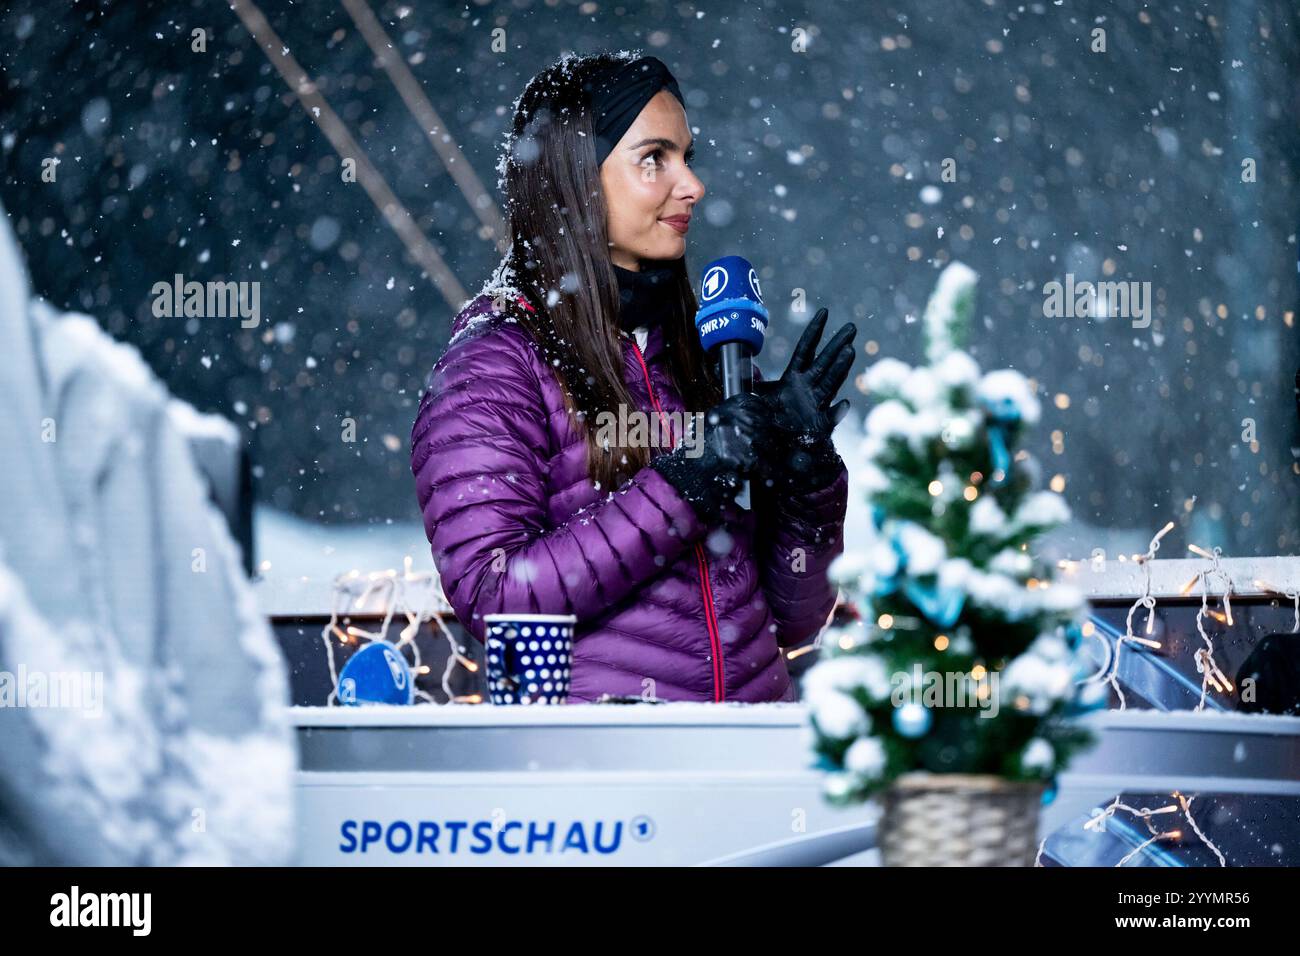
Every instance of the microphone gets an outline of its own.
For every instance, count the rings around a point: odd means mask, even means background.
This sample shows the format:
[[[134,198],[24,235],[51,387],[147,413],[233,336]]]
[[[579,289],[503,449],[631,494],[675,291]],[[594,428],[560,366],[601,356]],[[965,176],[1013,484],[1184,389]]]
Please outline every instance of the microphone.
[[[695,324],[704,350],[718,365],[724,398],[753,390],[753,357],[760,352],[764,342],[769,316],[762,299],[761,289],[755,269],[746,259],[738,256],[726,256],[710,262],[702,275],[699,299],[700,307],[695,318]],[[746,479],[736,498],[737,505],[746,509],[750,508],[749,483]]]

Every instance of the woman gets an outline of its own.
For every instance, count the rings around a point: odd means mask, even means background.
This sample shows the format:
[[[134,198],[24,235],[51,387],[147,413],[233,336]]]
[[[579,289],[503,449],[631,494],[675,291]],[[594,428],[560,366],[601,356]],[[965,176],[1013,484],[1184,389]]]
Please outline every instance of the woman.
[[[810,323],[783,378],[725,401],[692,323],[697,305],[684,263],[687,223],[705,189],[689,167],[693,149],[678,86],[659,59],[604,55],[565,58],[531,80],[518,101],[502,171],[513,245],[488,286],[454,318],[451,342],[431,373],[412,433],[412,465],[420,507],[445,592],[461,623],[481,641],[485,614],[566,613],[577,616],[569,702],[590,702],[605,694],[707,701],[776,701],[796,697],[780,650],[813,638],[832,612],[836,594],[826,579],[827,566],[840,551],[848,480],[829,436],[849,402],[830,403],[853,363],[852,326],[847,326],[814,358],[826,310]],[[620,445],[593,424],[601,413],[658,415],[674,450],[639,440]],[[699,435],[672,428],[688,412],[706,412]],[[749,479],[753,508],[737,507],[735,490]]]

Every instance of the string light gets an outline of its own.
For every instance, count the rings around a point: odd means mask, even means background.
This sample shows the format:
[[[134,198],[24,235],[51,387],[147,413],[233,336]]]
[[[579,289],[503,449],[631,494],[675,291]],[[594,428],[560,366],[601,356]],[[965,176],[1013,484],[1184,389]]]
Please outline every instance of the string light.
[[[1161,539],[1175,527],[1175,523],[1170,521],[1151,538],[1146,554],[1134,556],[1133,560],[1141,566],[1144,573],[1143,592],[1130,608],[1126,617],[1126,633],[1115,641],[1113,651],[1108,641],[1098,634],[1107,652],[1107,659],[1097,672],[1077,682],[1079,685],[1101,680],[1110,685],[1118,697],[1121,711],[1126,710],[1126,699],[1118,680],[1119,659],[1122,646],[1126,641],[1153,649],[1159,649],[1162,643],[1147,638],[1139,637],[1133,632],[1133,616],[1139,606],[1147,608],[1146,634],[1153,634],[1156,601],[1151,592],[1152,587],[1150,562],[1154,560],[1159,549]]]
[[[1098,811],[1087,821],[1083,825],[1084,829],[1100,832],[1106,832],[1106,821],[1118,811],[1123,810],[1141,819],[1152,833],[1156,832],[1150,821],[1150,817],[1163,814],[1174,813],[1178,811],[1179,807],[1171,804],[1156,809],[1142,808],[1135,808],[1121,802],[1121,798],[1118,794],[1111,804]]]
[[[406,622],[391,645],[399,654],[409,648],[413,673],[420,675],[430,674],[430,668],[423,662],[415,638],[423,624],[432,623],[447,641],[450,652],[441,680],[442,688],[450,703],[480,703],[482,696],[475,694],[456,697],[451,690],[451,676],[457,664],[472,673],[478,670],[477,664],[465,655],[443,618],[453,611],[446,602],[437,572],[414,572],[411,558],[407,555],[401,575],[394,569],[363,574],[356,568],[334,579],[330,621],[322,628],[321,637],[326,649],[332,687],[326,706],[337,702],[338,671],[333,649],[334,639],[343,644],[386,641],[394,617],[404,618]],[[373,631],[352,623],[344,624],[349,615],[361,612],[377,616],[382,611],[382,621]],[[422,701],[437,703],[433,696],[416,688],[415,695]]]
[[[1221,694],[1233,691],[1233,684],[1217,665],[1214,656],[1214,645],[1204,626],[1204,619],[1211,615],[1209,604],[1209,578],[1216,575],[1224,584],[1223,604],[1224,613],[1221,619],[1229,626],[1233,625],[1231,609],[1232,579],[1220,566],[1221,549],[1217,546],[1210,553],[1190,543],[1189,550],[1210,560],[1212,567],[1199,571],[1197,577],[1202,587],[1202,602],[1195,619],[1196,628],[1206,647],[1197,649],[1193,656],[1197,671],[1202,675],[1202,685],[1200,698],[1194,710],[1199,711],[1204,709],[1209,689],[1213,688]]]
[[[1181,837],[1181,831],[1170,831],[1166,833],[1157,833],[1125,855],[1116,865],[1116,868],[1124,866],[1130,860],[1148,846],[1160,839],[1177,839]]]
[[[1201,695],[1195,710],[1204,710],[1208,693],[1212,689],[1220,693],[1231,693],[1234,689],[1233,682],[1219,667],[1215,658],[1215,646],[1204,625],[1206,617],[1212,618],[1229,627],[1235,626],[1231,603],[1234,582],[1220,564],[1222,550],[1217,547],[1210,551],[1189,543],[1188,550],[1211,561],[1210,567],[1201,570],[1180,590],[1180,594],[1188,594],[1199,582],[1203,600],[1196,616],[1196,629],[1205,646],[1194,651],[1193,658],[1198,673],[1202,675]],[[1171,520],[1155,535],[1145,555],[1135,555],[1133,560],[1142,566],[1144,573],[1143,592],[1129,610],[1126,620],[1126,633],[1115,641],[1113,651],[1108,642],[1102,639],[1107,651],[1107,659],[1095,673],[1076,683],[1081,684],[1102,680],[1113,688],[1120,702],[1119,710],[1126,710],[1126,699],[1118,682],[1119,656],[1124,643],[1134,643],[1153,649],[1160,649],[1160,642],[1135,636],[1133,629],[1133,617],[1138,607],[1146,607],[1147,613],[1145,632],[1149,635],[1154,632],[1156,601],[1151,592],[1150,562],[1154,560],[1161,540],[1175,525]],[[1223,583],[1222,611],[1212,610],[1209,605],[1210,580],[1213,576]],[[1300,593],[1283,591],[1256,580],[1256,586],[1291,597],[1295,606],[1295,630],[1300,632]]]
[[[1195,797],[1185,797],[1180,793],[1175,792],[1174,796],[1178,799],[1185,817],[1195,833],[1210,850],[1214,852],[1218,859],[1221,867],[1227,867],[1225,856],[1206,835],[1202,832],[1191,813],[1190,806]]]
[[[1154,809],[1144,807],[1139,809],[1122,803],[1118,794],[1111,804],[1095,813],[1093,817],[1083,824],[1084,829],[1105,833],[1107,820],[1120,810],[1130,813],[1143,822],[1151,836],[1119,860],[1114,866],[1122,867],[1148,846],[1161,839],[1178,840],[1182,835],[1180,830],[1166,831],[1158,831],[1151,821],[1152,817],[1165,814],[1178,812],[1180,806],[1168,805]]]
[[[1293,601],[1294,607],[1294,616],[1293,633],[1300,632],[1300,592],[1294,590],[1288,591],[1264,581],[1257,579],[1253,582],[1260,590],[1282,595]]]
[[[1195,710],[1204,710],[1208,691],[1211,687],[1222,693],[1232,692],[1234,684],[1218,666],[1214,656],[1214,645],[1204,626],[1204,618],[1210,617],[1230,627],[1235,625],[1231,604],[1233,581],[1219,563],[1223,552],[1217,547],[1209,551],[1190,543],[1187,550],[1210,561],[1210,566],[1201,570],[1179,591],[1186,595],[1199,583],[1201,587],[1201,606],[1196,616],[1196,628],[1205,646],[1196,650],[1193,656],[1198,671],[1203,677],[1201,696]],[[1151,836],[1123,857],[1115,866],[1124,866],[1146,848],[1159,840],[1177,840],[1182,838],[1183,830],[1157,831],[1150,818],[1165,814],[1181,812],[1191,830],[1216,857],[1221,867],[1227,867],[1225,855],[1202,830],[1192,812],[1191,805],[1195,798],[1174,791],[1173,796],[1177,803],[1155,808],[1135,808],[1121,802],[1119,795],[1108,806],[1099,810],[1083,825],[1086,830],[1105,831],[1105,821],[1120,810],[1131,813],[1145,824]],[[1102,679],[1111,684],[1119,697],[1121,710],[1125,709],[1125,700],[1117,680],[1119,652],[1123,642],[1130,641],[1154,648],[1160,647],[1160,643],[1135,637],[1132,627],[1133,616],[1139,605],[1148,609],[1146,633],[1152,633],[1155,599],[1151,592],[1150,564],[1159,548],[1159,540],[1175,526],[1171,520],[1153,538],[1146,554],[1134,556],[1134,561],[1142,565],[1144,572],[1144,591],[1129,610],[1126,620],[1126,634],[1115,642],[1114,650],[1103,640],[1109,656],[1097,673],[1082,680],[1080,684]],[[1262,591],[1284,596],[1293,603],[1293,633],[1300,633],[1300,590],[1288,590],[1255,578],[1254,585]],[[1223,584],[1222,613],[1209,607],[1210,578],[1216,578]],[[1046,843],[1044,839],[1039,848],[1034,864],[1039,867]],[[1093,631],[1085,628],[1085,636]]]
[[[1141,851],[1159,839],[1181,840],[1183,834],[1181,830],[1157,831],[1150,819],[1155,816],[1181,812],[1189,825],[1199,838],[1217,857],[1221,866],[1227,865],[1224,855],[1199,827],[1191,812],[1191,804],[1196,796],[1188,797],[1176,791],[1171,795],[1178,802],[1154,809],[1146,808],[1135,808],[1123,803],[1118,795],[1110,805],[1097,811],[1083,826],[1085,830],[1105,832],[1107,820],[1120,810],[1130,813],[1141,820],[1152,836],[1122,858],[1115,866],[1123,866]]]
[[[1202,680],[1200,699],[1194,710],[1204,710],[1210,689],[1222,694],[1231,693],[1235,689],[1232,681],[1216,663],[1214,643],[1205,628],[1205,618],[1211,618],[1229,627],[1236,626],[1230,599],[1234,592],[1231,576],[1221,567],[1222,550],[1217,547],[1208,551],[1194,544],[1188,544],[1189,551],[1210,561],[1210,566],[1199,571],[1178,592],[1187,595],[1199,583],[1201,587],[1201,606],[1195,618],[1196,629],[1204,644],[1193,653],[1193,660]],[[1160,649],[1160,642],[1138,637],[1133,632],[1133,616],[1139,606],[1147,608],[1146,635],[1154,633],[1156,601],[1151,592],[1150,562],[1154,560],[1160,541],[1175,525],[1171,520],[1153,538],[1146,554],[1134,556],[1133,560],[1142,566],[1144,573],[1143,592],[1129,610],[1126,620],[1126,633],[1115,641],[1114,648],[1099,634],[1107,653],[1107,659],[1093,675],[1076,682],[1080,685],[1102,680],[1113,688],[1119,700],[1119,710],[1126,710],[1126,699],[1118,682],[1119,656],[1124,643],[1134,643],[1153,649]],[[1294,632],[1300,632],[1300,592],[1286,590],[1256,579],[1255,585],[1263,590],[1287,596],[1294,604]],[[1210,578],[1217,578],[1222,584],[1222,611],[1212,609],[1209,604]]]

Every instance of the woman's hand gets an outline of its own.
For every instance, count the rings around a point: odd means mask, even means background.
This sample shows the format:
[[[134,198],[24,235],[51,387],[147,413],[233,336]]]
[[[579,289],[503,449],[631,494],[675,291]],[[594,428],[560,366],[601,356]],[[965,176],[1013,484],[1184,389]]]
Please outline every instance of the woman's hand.
[[[857,328],[851,323],[846,323],[820,352],[813,357],[829,312],[823,307],[815,315],[802,334],[782,376],[774,381],[757,383],[756,393],[768,407],[774,432],[774,454],[764,460],[765,475],[783,490],[795,492],[820,488],[832,482],[842,466],[830,437],[833,429],[849,411],[850,403],[847,399],[831,404],[852,366],[855,356],[852,344]]]
[[[694,436],[694,442],[684,443],[672,452],[653,459],[651,465],[688,499],[702,517],[715,518],[720,512],[724,501],[739,490],[742,478],[755,469],[761,458],[769,456],[775,444],[775,433],[770,408],[758,395],[744,393],[728,398],[705,413],[702,434]]]

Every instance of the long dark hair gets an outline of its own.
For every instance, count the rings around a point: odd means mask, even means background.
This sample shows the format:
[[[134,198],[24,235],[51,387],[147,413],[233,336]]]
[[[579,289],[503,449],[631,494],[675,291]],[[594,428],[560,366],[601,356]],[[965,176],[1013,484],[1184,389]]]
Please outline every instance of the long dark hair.
[[[619,337],[619,290],[610,255],[606,222],[607,206],[601,185],[589,100],[582,83],[595,72],[624,57],[600,54],[563,58],[531,79],[518,99],[501,172],[512,245],[503,260],[500,278],[526,296],[536,311],[519,310],[519,320],[529,330],[560,383],[570,415],[586,435],[588,474],[602,489],[613,490],[650,461],[648,447],[598,447],[594,425],[600,412],[635,407],[623,378],[624,362]],[[662,320],[670,376],[689,411],[704,411],[722,399],[719,383],[703,352],[693,325],[697,302],[683,257],[669,265],[677,273],[671,311]]]

